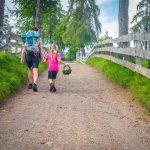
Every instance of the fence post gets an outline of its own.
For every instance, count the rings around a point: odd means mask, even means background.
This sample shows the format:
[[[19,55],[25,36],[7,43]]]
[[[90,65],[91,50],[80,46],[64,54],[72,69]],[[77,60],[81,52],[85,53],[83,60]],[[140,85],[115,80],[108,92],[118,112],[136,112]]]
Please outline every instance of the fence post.
[[[15,57],[17,55],[18,47],[18,37],[16,40],[16,46],[15,53]],[[18,30],[16,33],[17,37],[18,35]]]
[[[12,28],[8,29],[9,36],[8,37],[6,40],[7,47],[6,50],[7,52],[12,51],[10,49],[11,45],[10,47],[11,37],[10,38],[11,33],[11,29]]]
[[[146,50],[150,51],[150,41],[146,42],[148,43],[148,49]],[[150,69],[150,60],[148,58],[148,69]]]
[[[139,49],[140,51],[142,47],[141,46],[141,41],[136,41],[136,46],[137,50],[136,48],[136,53],[138,53]],[[137,64],[141,66],[141,63],[142,61],[140,57],[136,56],[136,64]]]

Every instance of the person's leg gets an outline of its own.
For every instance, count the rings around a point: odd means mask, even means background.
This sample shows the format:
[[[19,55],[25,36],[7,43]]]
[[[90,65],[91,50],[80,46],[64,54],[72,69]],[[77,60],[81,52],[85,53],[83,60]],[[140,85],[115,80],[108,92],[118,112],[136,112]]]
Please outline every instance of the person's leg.
[[[38,73],[39,57],[39,56],[35,54],[34,53],[32,66],[33,70],[33,91],[36,92],[38,91],[37,87]]]
[[[28,89],[32,89],[33,77],[33,72],[32,68],[29,68],[28,73],[28,80],[29,84],[28,85]]]
[[[32,63],[32,59],[31,55],[25,54],[25,60],[28,67],[28,80],[29,84],[28,85],[28,89],[32,89],[33,77]]]
[[[35,83],[36,85],[38,78],[38,68],[33,68],[33,83]]]
[[[37,87],[38,73],[38,68],[33,68],[33,91],[36,92],[38,91]]]
[[[29,84],[32,84],[33,82],[33,72],[32,68],[29,68],[28,72],[28,76]]]
[[[52,81],[54,86],[52,91],[55,92],[56,92],[55,84],[55,80],[57,76],[58,71],[53,71],[52,77]]]
[[[52,79],[48,79],[49,83],[49,84],[53,83]]]
[[[54,84],[53,79],[50,78],[48,79],[50,87],[50,91],[51,93],[54,87]]]
[[[52,79],[53,87],[52,92],[56,92],[55,83],[55,79]]]

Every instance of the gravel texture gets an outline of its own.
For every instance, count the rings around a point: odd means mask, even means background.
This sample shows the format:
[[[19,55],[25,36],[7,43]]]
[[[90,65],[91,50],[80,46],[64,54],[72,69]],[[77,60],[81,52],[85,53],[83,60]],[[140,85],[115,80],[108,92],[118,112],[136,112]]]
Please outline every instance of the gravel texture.
[[[150,116],[146,115],[146,110],[141,107],[133,98],[129,91],[118,86],[105,79],[105,77],[95,69],[83,64],[80,65],[72,64],[71,65],[73,71],[71,75],[67,76],[62,75],[60,70],[56,83],[57,93],[49,93],[49,86],[47,82],[47,71],[40,75],[38,86],[40,91],[36,93],[29,90],[25,86],[12,96],[11,96],[7,102],[0,107],[0,150],[150,150]]]

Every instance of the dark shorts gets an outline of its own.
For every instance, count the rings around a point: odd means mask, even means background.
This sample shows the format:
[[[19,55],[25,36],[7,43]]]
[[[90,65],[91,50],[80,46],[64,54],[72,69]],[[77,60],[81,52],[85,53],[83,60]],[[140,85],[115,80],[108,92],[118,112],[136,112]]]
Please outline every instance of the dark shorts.
[[[56,79],[58,71],[48,71],[48,79]]]
[[[25,60],[28,67],[29,68],[38,68],[39,63],[40,59],[40,54],[38,53],[27,53],[29,54],[25,54]]]

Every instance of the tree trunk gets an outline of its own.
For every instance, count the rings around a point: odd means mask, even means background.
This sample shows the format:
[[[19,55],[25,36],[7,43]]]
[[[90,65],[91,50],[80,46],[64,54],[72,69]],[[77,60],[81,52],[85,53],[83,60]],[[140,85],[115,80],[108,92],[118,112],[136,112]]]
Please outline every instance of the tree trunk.
[[[5,0],[0,0],[0,27],[3,27],[4,15],[4,10],[5,4]]]
[[[85,57],[86,53],[85,55],[85,48],[83,47],[81,48],[82,56],[83,57]]]
[[[119,22],[119,36],[121,36],[127,34],[128,34],[128,26],[129,22],[128,15],[129,1],[130,0],[119,0],[119,20],[118,18]],[[127,42],[123,43],[118,44],[122,47],[128,47],[129,45],[129,43]]]
[[[41,4],[41,0],[36,0],[36,25],[39,29],[39,33],[41,34],[41,23],[42,25],[41,16],[41,6],[42,8]]]

